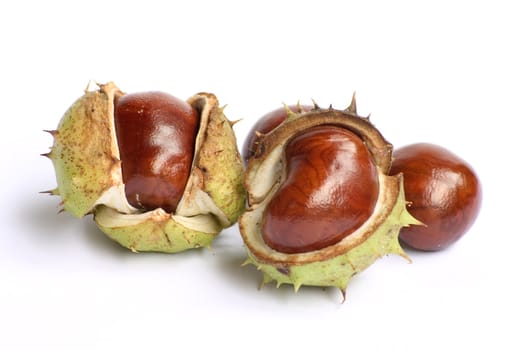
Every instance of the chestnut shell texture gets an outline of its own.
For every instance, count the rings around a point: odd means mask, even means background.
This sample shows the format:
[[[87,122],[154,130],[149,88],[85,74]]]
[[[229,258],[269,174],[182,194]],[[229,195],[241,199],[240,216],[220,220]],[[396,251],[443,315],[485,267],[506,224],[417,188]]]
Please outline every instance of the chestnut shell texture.
[[[301,285],[324,286],[336,286],[344,293],[351,277],[369,266],[380,257],[392,253],[408,258],[399,244],[398,235],[402,227],[420,224],[406,209],[402,174],[389,176],[392,157],[392,146],[370,122],[368,118],[358,117],[354,98],[346,110],[323,109],[315,105],[309,112],[301,109],[295,112],[288,108],[286,119],[267,134],[259,133],[253,145],[247,145],[251,151],[244,178],[248,201],[248,208],[240,218],[239,225],[248,256],[245,264],[254,264],[263,274],[263,285],[274,280],[278,285],[291,283],[297,292]]]
[[[51,151],[45,155],[53,161],[58,187],[47,192],[61,197],[63,209],[78,217],[92,214],[98,227],[112,239],[133,251],[176,252],[210,245],[223,228],[233,225],[245,207],[245,193],[242,182],[243,168],[231,122],[225,117],[214,94],[200,93],[183,102],[165,93],[155,92],[124,94],[113,82],[98,85],[95,89],[87,88],[84,94],[66,111],[56,130],[50,131],[54,139]]]

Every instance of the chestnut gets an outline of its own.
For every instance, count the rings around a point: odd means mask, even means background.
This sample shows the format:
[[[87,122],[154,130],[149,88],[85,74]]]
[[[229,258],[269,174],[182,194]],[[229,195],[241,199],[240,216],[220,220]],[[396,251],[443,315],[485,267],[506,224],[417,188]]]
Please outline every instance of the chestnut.
[[[346,129],[333,126],[320,126],[309,129],[290,140],[284,151],[285,165],[288,170],[282,184],[267,206],[263,221],[262,236],[266,243],[275,250],[288,253],[299,253],[322,249],[338,242],[361,226],[371,215],[375,206],[379,190],[377,170],[368,150],[361,139]]]
[[[412,226],[403,228],[399,236],[401,241],[412,248],[425,251],[435,251],[447,248],[463,236],[469,229],[475,221],[480,211],[482,199],[482,187],[477,175],[472,167],[464,160],[443,147],[427,143],[418,143],[396,149],[394,153],[391,174],[403,173],[406,199],[410,202],[408,210],[414,217],[424,223],[424,226]]]
[[[254,155],[256,145],[264,135],[270,132],[283,123],[290,112],[299,113],[310,110],[314,107],[310,105],[304,105],[297,103],[299,104],[284,106],[273,110],[260,117],[251,128],[246,136],[242,149],[242,156],[245,162]]]
[[[168,94],[160,92],[130,93],[115,100],[115,127],[122,165],[122,172],[126,197],[129,203],[134,207],[146,210],[161,208],[168,212],[175,212],[190,174],[194,151],[194,147],[199,124],[199,116],[197,111],[188,103]]]
[[[274,117],[273,112],[263,117],[254,129],[260,132],[254,137],[248,137],[245,145],[247,165],[244,178],[248,201],[246,210],[240,217],[239,226],[248,256],[245,263],[255,265],[263,274],[263,284],[276,280],[277,285],[292,284],[297,291],[301,285],[324,286],[335,286],[344,293],[351,277],[369,266],[380,257],[392,253],[408,258],[399,244],[398,235],[400,227],[420,223],[407,212],[402,185],[402,175],[390,175],[392,147],[368,118],[357,115],[354,98],[346,110],[324,109],[316,105],[309,109],[304,108],[293,110],[284,106],[285,116]]]
[[[184,101],[163,92],[149,92],[125,94],[112,82],[97,85],[97,89],[88,89],[66,112],[60,121],[57,129],[50,132],[54,139],[52,150],[44,155],[52,160],[55,170],[58,188],[46,192],[61,196],[63,209],[78,217],[92,214],[97,226],[112,239],[133,251],[150,251],[173,252],[210,245],[223,228],[233,225],[244,208],[245,194],[242,182],[243,167],[231,123],[225,116],[214,94],[200,93]]]

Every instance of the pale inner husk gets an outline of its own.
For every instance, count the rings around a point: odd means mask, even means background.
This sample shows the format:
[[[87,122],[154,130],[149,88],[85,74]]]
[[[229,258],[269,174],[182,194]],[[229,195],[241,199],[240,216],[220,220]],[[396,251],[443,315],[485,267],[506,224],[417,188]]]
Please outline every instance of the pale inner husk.
[[[94,206],[100,205],[104,205],[115,209],[122,213],[127,214],[135,214],[140,212],[139,210],[131,206],[127,200],[124,189],[124,184],[123,183],[111,187],[103,193],[101,197],[96,201]],[[120,173],[120,176],[122,176],[121,169],[120,167],[116,167],[113,169],[119,169]]]
[[[221,230],[221,227],[217,220],[211,215],[199,215],[188,217],[177,215],[170,215],[160,208],[144,213],[129,215],[131,214],[123,214],[114,209],[104,206],[97,209],[97,213],[96,220],[98,224],[104,227],[110,227],[112,228],[134,226],[148,220],[157,221],[164,221],[171,217],[171,219],[184,226],[190,229],[199,231],[205,233],[215,234]]]
[[[280,185],[280,178],[282,177],[283,169],[283,163],[282,158],[284,147],[283,145],[279,145],[266,157],[256,170],[249,173],[247,180],[251,185],[250,190],[250,203],[254,204],[258,203],[268,197],[273,188]]]

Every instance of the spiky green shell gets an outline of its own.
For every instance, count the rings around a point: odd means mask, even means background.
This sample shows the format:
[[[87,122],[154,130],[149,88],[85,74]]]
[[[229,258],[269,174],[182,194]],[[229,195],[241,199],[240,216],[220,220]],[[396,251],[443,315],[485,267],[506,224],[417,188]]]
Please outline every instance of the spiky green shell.
[[[97,91],[86,91],[85,95],[75,102],[65,114],[56,131],[50,132],[54,137],[54,144],[48,156],[55,166],[58,188],[48,192],[62,196],[64,209],[79,217],[93,212],[95,222],[109,237],[133,251],[150,251],[173,252],[210,245],[223,228],[233,225],[244,209],[245,193],[242,183],[243,168],[231,122],[225,116],[214,94],[199,93],[187,101],[200,112],[200,124],[196,140],[191,174],[175,213],[166,213],[161,208],[148,212],[140,212],[128,203],[125,196],[119,153],[114,126],[113,103],[115,96],[124,95],[112,82],[98,87]]]
[[[59,124],[57,130],[50,132],[54,137],[54,143],[51,151],[46,155],[52,160],[55,170],[58,187],[55,193],[59,194],[62,198],[64,209],[77,217],[81,217],[89,213],[106,191],[111,188],[115,188],[122,185],[122,177],[118,149],[114,136],[113,109],[113,101],[116,95],[121,95],[120,90],[112,83],[101,86],[99,90],[93,91],[88,91],[73,104],[64,115]]]
[[[209,108],[209,120],[206,127],[201,126],[205,133],[195,160],[194,171],[198,171],[202,177],[203,191],[209,195],[212,200],[225,215],[230,225],[237,222],[238,218],[245,209],[245,191],[242,179],[244,169],[237,146],[235,135],[233,129],[234,122],[230,122],[223,113],[223,108],[219,107],[217,99],[213,94],[197,94],[189,100],[190,104]]]
[[[242,237],[246,247],[248,257],[245,264],[254,264],[263,274],[263,284],[276,280],[277,286],[284,284],[292,284],[297,291],[301,285],[324,286],[334,286],[345,292],[348,283],[352,276],[365,269],[380,257],[392,253],[408,258],[399,244],[398,238],[400,227],[420,223],[407,212],[402,182],[402,175],[388,176],[391,160],[392,148],[368,119],[356,116],[354,99],[348,110],[342,111],[331,109],[323,110],[317,106],[310,112],[294,113],[290,111],[287,119],[282,125],[260,139],[253,158],[249,160],[244,180],[248,195],[248,210],[240,217],[239,225]],[[265,211],[267,205],[286,177],[286,171],[283,160],[285,147],[291,138],[305,130],[318,125],[336,125],[350,130],[362,138],[369,150],[376,165],[379,184],[379,194],[376,206],[370,218],[357,230],[334,245],[310,252],[289,254],[277,251],[269,247],[262,237],[261,229]]]
[[[296,254],[285,254],[273,251],[264,244],[258,230],[250,230],[249,227],[259,226],[262,219],[263,206],[253,211],[248,211],[241,217],[240,224],[248,254],[245,264],[254,264],[263,274],[263,285],[274,280],[278,285],[285,284],[292,284],[296,292],[301,285],[322,286],[335,286],[344,292],[350,280],[354,275],[370,266],[374,261],[388,254],[396,254],[410,260],[399,244],[398,237],[401,227],[420,223],[408,213],[402,187],[402,176],[395,177],[385,177],[381,180],[392,186],[387,189],[383,186],[383,190],[380,194],[380,200],[388,201],[387,205],[393,208],[377,207],[372,217],[362,228],[334,246],[310,253]]]
[[[142,251],[152,251],[174,253],[194,248],[209,247],[213,240],[222,229],[219,223],[209,216],[202,216],[200,220],[195,218],[187,219],[171,215],[160,209],[141,214],[131,215],[122,214],[106,206],[98,206],[95,210],[94,219],[99,228],[113,240],[135,252]]]

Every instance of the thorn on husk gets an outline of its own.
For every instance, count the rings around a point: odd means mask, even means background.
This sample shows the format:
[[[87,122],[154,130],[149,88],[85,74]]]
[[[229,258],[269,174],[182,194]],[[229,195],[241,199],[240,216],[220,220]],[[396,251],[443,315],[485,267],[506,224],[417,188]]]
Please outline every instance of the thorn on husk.
[[[302,107],[300,103],[300,101],[297,101],[296,107],[299,114],[304,113],[304,109]]]
[[[346,111],[357,115],[356,97],[356,92],[354,91],[350,105],[346,108]]]
[[[42,130],[47,133],[48,133],[54,137],[58,134],[58,131],[56,130]]]
[[[58,189],[59,188],[54,188],[56,189],[47,190],[38,192],[41,194],[57,195],[59,194]]]
[[[287,104],[283,103],[283,106],[287,115],[287,119],[293,119],[297,116],[296,115],[290,108]]]
[[[340,290],[342,294],[343,298],[341,302],[341,304],[345,303],[346,299],[346,289],[341,288]]]
[[[232,127],[239,122],[242,121],[242,117],[241,119],[233,120],[228,120],[228,122],[230,126],[231,127]]]
[[[103,88],[104,84],[99,83],[94,80],[89,80],[89,81],[85,89],[84,88],[84,93],[86,94],[92,91],[97,91],[95,90],[99,89]]]

